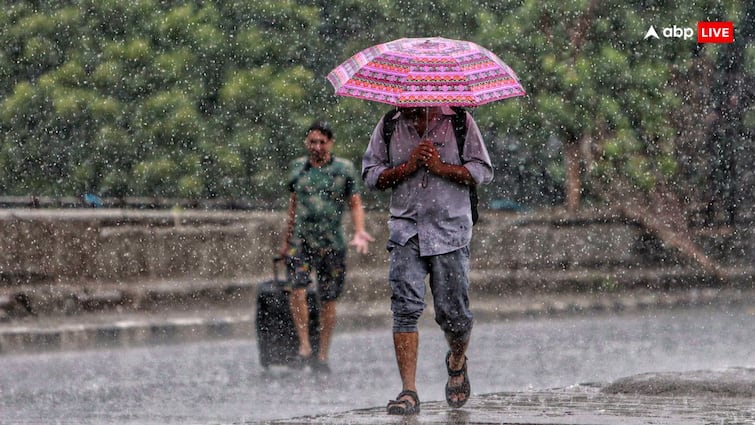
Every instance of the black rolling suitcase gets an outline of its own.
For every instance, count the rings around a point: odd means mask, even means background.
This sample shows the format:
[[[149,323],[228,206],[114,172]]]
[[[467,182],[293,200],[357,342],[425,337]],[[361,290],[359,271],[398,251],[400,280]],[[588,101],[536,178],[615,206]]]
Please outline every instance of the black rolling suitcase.
[[[256,321],[256,328],[260,359],[260,364],[265,368],[274,365],[280,365],[297,366],[298,340],[294,327],[289,303],[290,289],[285,279],[279,279],[277,265],[282,259],[277,257],[273,260],[274,278],[260,283],[258,287]],[[309,338],[315,356],[319,346],[319,317],[320,309],[317,294],[312,288],[307,288],[307,300],[309,312]]]

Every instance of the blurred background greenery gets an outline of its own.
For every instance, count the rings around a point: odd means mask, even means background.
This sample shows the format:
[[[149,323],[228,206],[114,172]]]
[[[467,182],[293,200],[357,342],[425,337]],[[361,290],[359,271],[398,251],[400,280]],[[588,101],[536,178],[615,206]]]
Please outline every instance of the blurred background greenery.
[[[342,60],[371,45],[403,37],[440,36],[474,41],[496,53],[517,71],[529,96],[486,105],[474,111],[496,166],[496,181],[481,191],[482,205],[506,209],[536,208],[565,205],[571,212],[587,204],[615,205],[630,201],[651,205],[657,192],[672,196],[682,208],[707,210],[708,219],[730,221],[753,206],[753,96],[755,60],[752,1],[542,1],[418,0],[410,1],[302,0],[226,0],[222,1],[116,0],[10,1],[0,11],[0,196],[78,196],[85,193],[114,198],[141,196],[192,199],[236,199],[275,209],[286,204],[285,170],[290,159],[304,154],[304,131],[314,119],[330,120],[336,132],[336,154],[359,163],[376,121],[390,106],[334,96],[325,75]],[[736,40],[734,44],[697,44],[694,39],[642,39],[650,27],[696,27],[698,21],[734,21]],[[366,194],[368,207],[385,203],[384,194]]]

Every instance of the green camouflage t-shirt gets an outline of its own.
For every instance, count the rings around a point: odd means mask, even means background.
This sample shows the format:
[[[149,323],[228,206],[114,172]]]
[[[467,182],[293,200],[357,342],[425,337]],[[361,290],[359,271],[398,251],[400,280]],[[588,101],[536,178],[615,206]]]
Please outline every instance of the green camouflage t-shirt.
[[[289,190],[296,194],[296,218],[291,245],[298,246],[305,242],[310,248],[330,248],[338,250],[346,250],[346,245],[341,221],[343,212],[348,205],[351,195],[360,193],[360,189],[353,164],[349,161],[333,157],[329,163],[320,168],[314,167],[309,164],[308,158],[303,157],[295,160],[290,164]]]

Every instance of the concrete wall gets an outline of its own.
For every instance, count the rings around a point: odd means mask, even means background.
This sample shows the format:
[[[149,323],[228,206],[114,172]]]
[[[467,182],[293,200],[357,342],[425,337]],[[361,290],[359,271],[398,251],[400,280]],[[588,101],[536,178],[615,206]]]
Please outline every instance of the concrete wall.
[[[271,257],[277,253],[285,218],[284,212],[235,212],[99,210],[17,210],[0,210],[0,284],[10,285],[40,282],[73,282],[78,281],[131,282],[166,279],[256,279],[271,276]],[[522,215],[485,211],[476,227],[472,247],[474,272],[500,280],[528,279],[527,273],[538,272],[541,280],[568,277],[570,273],[597,271],[625,275],[628,271],[647,270],[674,270],[690,266],[689,262],[661,244],[636,225],[611,216],[591,214],[580,217],[568,217],[540,214]],[[385,250],[387,213],[369,212],[368,229],[377,239],[369,256],[360,256],[352,251],[349,256],[349,267],[354,275],[371,276],[378,272],[381,279],[388,264]],[[707,237],[704,242],[706,248],[727,264],[747,266],[755,263],[753,256],[754,229],[741,229],[728,235]]]
[[[282,215],[276,214],[242,213],[216,213],[190,212],[182,213],[115,210],[1,210],[0,215],[0,273],[6,281],[39,281],[81,279],[110,280],[159,279],[189,276],[200,278],[233,277],[259,272],[264,259],[271,258],[270,250],[281,226]]]

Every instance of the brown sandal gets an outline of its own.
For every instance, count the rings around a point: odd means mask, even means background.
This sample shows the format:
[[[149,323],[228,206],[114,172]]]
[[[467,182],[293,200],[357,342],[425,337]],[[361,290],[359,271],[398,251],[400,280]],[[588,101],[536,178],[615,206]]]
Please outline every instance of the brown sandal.
[[[397,396],[396,400],[389,400],[387,407],[387,413],[391,415],[403,415],[405,416],[419,414],[420,412],[420,401],[416,392],[411,390],[404,390]],[[404,396],[408,396],[412,398],[415,404],[413,404],[408,400],[400,398]]]
[[[447,372],[449,377],[457,377],[463,375],[464,379],[461,385],[450,387],[446,382],[445,391],[446,401],[451,408],[460,408],[467,402],[471,394],[471,387],[467,372],[467,359],[465,355],[463,367],[459,370],[451,370],[449,363],[451,352],[450,350],[447,354],[446,359]],[[464,395],[464,400],[452,400],[451,395]]]

